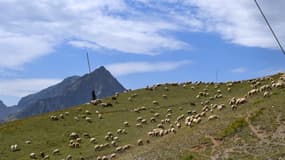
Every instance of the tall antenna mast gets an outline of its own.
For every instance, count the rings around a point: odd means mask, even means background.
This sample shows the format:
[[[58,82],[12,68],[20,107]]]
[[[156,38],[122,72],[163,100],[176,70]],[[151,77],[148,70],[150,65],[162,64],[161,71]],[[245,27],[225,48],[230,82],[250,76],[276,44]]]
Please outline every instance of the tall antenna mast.
[[[260,6],[257,1],[258,0],[254,0],[256,5],[258,8],[265,21],[269,28],[275,39],[278,44],[279,47],[284,55],[285,55],[285,52],[279,40],[278,39],[278,38],[275,33],[266,17],[263,12]]]
[[[89,75],[91,73],[91,69],[89,56],[88,52],[86,52],[87,62],[88,63]],[[94,88],[91,93],[91,100],[96,100],[97,98],[96,93]]]
[[[86,53],[87,61],[88,65],[89,73],[91,73],[91,69],[90,64],[89,55],[87,51]]]
[[[218,81],[218,69],[216,69],[216,84]]]

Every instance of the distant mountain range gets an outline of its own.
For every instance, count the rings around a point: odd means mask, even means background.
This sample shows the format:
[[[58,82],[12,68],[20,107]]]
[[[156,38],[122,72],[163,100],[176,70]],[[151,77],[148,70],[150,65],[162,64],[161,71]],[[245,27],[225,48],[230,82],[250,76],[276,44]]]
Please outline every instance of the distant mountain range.
[[[81,76],[75,76],[69,77],[65,79],[61,82],[57,84],[47,88],[37,93],[22,97],[17,106],[11,107],[7,107],[2,103],[0,103],[0,119],[5,120],[11,120],[30,116],[53,111],[77,105],[85,103],[90,101],[92,96],[91,97],[92,90],[96,90],[95,91],[97,98],[102,98],[113,95],[116,92],[122,92],[126,89],[111,75],[111,73],[102,66],[97,69],[92,72],[92,73]]]

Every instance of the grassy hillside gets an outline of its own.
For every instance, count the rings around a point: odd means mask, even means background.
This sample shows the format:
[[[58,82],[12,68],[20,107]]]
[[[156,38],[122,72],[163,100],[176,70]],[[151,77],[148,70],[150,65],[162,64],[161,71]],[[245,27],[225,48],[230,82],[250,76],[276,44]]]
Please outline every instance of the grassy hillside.
[[[86,104],[63,110],[29,118],[6,123],[0,125],[0,160],[21,160],[30,159],[30,153],[36,153],[36,159],[42,159],[39,152],[44,152],[51,159],[59,160],[66,159],[67,155],[71,155],[75,160],[84,159],[96,159],[103,156],[109,157],[112,153],[116,153],[116,159],[163,159],[176,159],[180,160],[201,159],[272,159],[285,158],[285,87],[281,88],[273,87],[269,90],[270,96],[263,97],[265,91],[259,92],[251,96],[246,95],[253,87],[254,81],[261,83],[255,87],[258,89],[268,83],[271,87],[272,81],[278,82],[281,74],[266,78],[237,82],[231,86],[227,83],[212,84],[208,83],[186,83],[177,85],[167,84],[157,86],[152,90],[141,89],[118,95],[114,101],[111,97],[102,100],[103,102],[112,103],[113,107],[101,107],[100,105]],[[172,132],[162,137],[151,137],[147,133],[158,126],[161,120],[165,120],[168,109],[172,109],[171,117],[168,118],[175,129],[176,133]],[[185,118],[188,116],[200,114],[206,105],[210,108],[204,114],[200,123],[192,123],[191,127],[185,125]],[[79,148],[69,148],[70,139],[69,135],[75,131],[81,139]],[[246,97],[247,103],[238,105],[236,110],[232,110],[228,100],[232,98]],[[112,146],[110,141],[104,140],[108,132],[112,132],[114,136],[118,137],[117,146]],[[142,124],[142,127],[136,127],[138,116],[147,120],[147,124]],[[175,122],[183,113],[185,117],[181,120],[182,128],[177,128]],[[107,143],[110,145],[99,151],[95,151],[94,146]],[[15,143],[20,147],[20,151],[11,152],[9,147]],[[116,147],[130,145],[130,149],[117,152]],[[225,108],[221,110],[213,108],[214,104],[225,104]],[[90,143],[90,139],[83,134],[87,133],[92,137],[96,138],[96,144]],[[157,122],[149,122],[156,112],[161,115],[155,118]],[[198,92],[205,92],[209,95],[197,98]],[[172,128],[169,123],[163,123],[164,130]],[[117,129],[125,129],[127,133],[117,134]],[[216,115],[218,119],[206,120],[210,115]],[[144,106],[146,108],[138,113],[133,110]],[[143,140],[143,146],[137,146],[138,138]],[[93,122],[87,122],[83,117],[89,116]],[[59,120],[50,120],[51,115],[57,116]],[[58,116],[69,112],[63,119]],[[104,117],[99,120],[97,111]],[[58,154],[51,153],[56,149],[60,150]],[[129,123],[128,127],[123,126],[125,121]],[[92,114],[85,114],[87,109]],[[156,100],[160,104],[152,104]],[[79,122],[73,118],[78,116]],[[223,94],[220,98],[214,97]],[[32,142],[26,145],[27,140]],[[227,91],[230,86],[231,91]]]

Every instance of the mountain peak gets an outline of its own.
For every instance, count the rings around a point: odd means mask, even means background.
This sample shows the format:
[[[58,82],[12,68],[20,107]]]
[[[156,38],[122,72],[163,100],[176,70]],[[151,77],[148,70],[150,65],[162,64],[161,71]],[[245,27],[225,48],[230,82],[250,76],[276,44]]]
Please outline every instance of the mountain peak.
[[[112,75],[104,66],[101,66],[89,74],[86,74],[82,76],[73,76],[66,78],[61,82],[57,84],[47,88],[37,93],[32,94],[22,98],[18,103],[18,107],[22,108],[21,112],[17,113],[16,117],[19,118],[26,117],[32,115],[38,114],[65,108],[85,103],[90,101],[92,97],[91,93],[95,90],[97,98],[102,98],[113,95],[117,92],[123,92],[125,89]]]
[[[6,108],[7,107],[0,99],[0,108]]]

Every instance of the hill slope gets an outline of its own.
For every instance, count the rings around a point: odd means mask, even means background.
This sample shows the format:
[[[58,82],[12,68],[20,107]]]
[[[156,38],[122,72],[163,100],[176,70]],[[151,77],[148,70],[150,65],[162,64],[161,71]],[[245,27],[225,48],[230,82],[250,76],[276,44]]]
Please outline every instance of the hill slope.
[[[21,99],[16,107],[23,109],[21,111],[13,116],[11,117],[17,118],[21,118],[48,112],[73,106],[81,104],[88,102],[91,98],[91,93],[94,88],[97,96],[99,98],[110,96],[117,92],[122,92],[126,89],[102,66],[91,73],[83,76],[82,77],[78,76],[73,76],[65,79],[60,83],[43,90],[37,93],[26,96]]]
[[[142,89],[120,94],[115,98],[110,97],[103,99],[103,104],[98,105],[86,104],[51,113],[11,122],[0,125],[0,154],[2,160],[19,159],[29,159],[30,153],[35,153],[37,158],[40,159],[40,152],[44,152],[51,159],[65,159],[69,154],[75,159],[83,158],[92,160],[104,156],[110,157],[111,153],[116,153],[116,159],[140,159],[144,160],[155,159],[176,159],[180,160],[199,159],[276,159],[285,157],[285,90],[284,81],[280,80],[281,73],[273,76],[254,80],[242,81],[231,83],[200,83],[166,84],[154,86],[150,89]],[[228,101],[234,97],[246,99],[246,103],[240,104],[232,109]],[[9,147],[14,144],[19,144],[20,151],[11,152]],[[69,138],[73,131],[82,139],[77,139],[78,143]],[[148,136],[153,129],[158,130],[162,136]],[[207,120],[212,115],[216,115],[217,119]],[[59,120],[51,120],[49,116],[56,116]],[[139,138],[143,143],[142,147],[137,145]],[[113,105],[109,107],[103,107],[105,102]],[[255,88],[259,92],[247,94]],[[76,144],[76,148],[68,147],[71,143]],[[52,154],[57,148],[60,153]],[[181,128],[176,127],[177,123],[181,123]],[[123,125],[126,120],[130,126]],[[265,92],[271,93],[264,98]],[[27,145],[25,141],[32,141]],[[169,131],[173,127],[175,131]],[[277,83],[282,85],[276,87]],[[61,113],[64,117],[60,118]],[[164,128],[159,130],[158,127]]]

